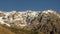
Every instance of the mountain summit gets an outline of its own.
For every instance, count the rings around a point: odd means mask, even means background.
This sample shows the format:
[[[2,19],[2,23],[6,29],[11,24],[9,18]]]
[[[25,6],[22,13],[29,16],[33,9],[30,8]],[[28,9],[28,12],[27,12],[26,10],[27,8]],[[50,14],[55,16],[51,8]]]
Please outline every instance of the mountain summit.
[[[56,33],[57,34],[60,30],[60,26],[59,28],[60,24],[60,14],[55,11],[51,10],[41,11],[35,11],[27,10],[29,11],[24,11],[20,12],[19,10],[19,12],[15,11],[9,12],[4,12],[0,11],[0,24],[10,27],[23,28],[27,30],[39,30],[41,32],[45,32],[46,34],[50,33],[51,34],[55,34]]]

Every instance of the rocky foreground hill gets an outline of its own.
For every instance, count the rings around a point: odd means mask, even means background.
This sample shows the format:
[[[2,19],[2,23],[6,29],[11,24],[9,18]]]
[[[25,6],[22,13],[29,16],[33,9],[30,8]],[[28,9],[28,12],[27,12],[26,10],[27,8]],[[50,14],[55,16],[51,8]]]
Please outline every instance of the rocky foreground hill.
[[[6,28],[7,29],[11,29],[9,31],[13,32],[17,34],[60,34],[60,13],[56,13],[58,12],[52,10],[40,11],[33,11],[30,10],[26,11],[19,11],[21,12],[17,11],[19,12],[15,11],[9,12],[4,12],[0,11],[0,22],[1,26]]]

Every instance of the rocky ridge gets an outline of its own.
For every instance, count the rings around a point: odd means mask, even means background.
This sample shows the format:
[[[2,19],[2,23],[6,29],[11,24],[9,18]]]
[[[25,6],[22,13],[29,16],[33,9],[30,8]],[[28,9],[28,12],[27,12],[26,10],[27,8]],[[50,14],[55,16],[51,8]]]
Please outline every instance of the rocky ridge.
[[[58,34],[60,31],[60,26],[59,28],[60,24],[60,14],[55,11],[51,10],[41,11],[36,11],[38,12],[29,10],[27,11],[19,12],[15,11],[9,12],[4,12],[0,11],[0,24],[5,25],[9,27],[23,28],[27,30],[32,30],[36,31],[37,30],[46,34]]]
[[[48,20],[51,15],[50,13],[56,14],[58,17],[59,19],[60,17],[59,13],[58,15],[57,12],[50,10],[44,11],[40,12],[42,11],[38,12],[29,10],[30,11],[20,12],[15,11],[9,12],[4,12],[0,11],[0,23],[3,24],[7,25],[7,26],[11,27],[11,24],[13,26],[14,25],[18,26],[21,27],[19,26],[23,27],[27,25],[33,23],[31,22],[37,18],[37,17],[42,17],[39,19],[44,18],[42,20],[45,20],[46,22],[47,18]],[[39,15],[40,15],[41,16],[39,16]],[[45,21],[43,21],[43,22],[44,22]]]

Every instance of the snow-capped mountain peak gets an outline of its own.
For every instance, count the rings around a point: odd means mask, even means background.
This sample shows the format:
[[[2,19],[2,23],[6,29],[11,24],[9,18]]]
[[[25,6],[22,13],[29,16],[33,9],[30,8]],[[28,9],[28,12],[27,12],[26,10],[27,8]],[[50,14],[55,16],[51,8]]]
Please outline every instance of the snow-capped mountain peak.
[[[12,26],[23,27],[27,26],[28,24],[31,24],[32,21],[39,17],[38,15],[39,15],[39,13],[41,13],[42,15],[44,15],[42,18],[44,17],[44,16],[47,17],[47,15],[50,15],[50,13],[56,14],[58,17],[60,17],[60,15],[56,12],[51,10],[43,11],[41,12],[32,11],[30,10],[30,11],[25,11],[25,12],[17,12],[17,11],[12,11],[12,12],[2,12],[2,11],[0,11],[0,24],[4,24],[10,27],[12,27]],[[41,16],[40,16],[41,17]],[[45,18],[44,18],[45,19]],[[46,19],[47,19],[47,18]]]

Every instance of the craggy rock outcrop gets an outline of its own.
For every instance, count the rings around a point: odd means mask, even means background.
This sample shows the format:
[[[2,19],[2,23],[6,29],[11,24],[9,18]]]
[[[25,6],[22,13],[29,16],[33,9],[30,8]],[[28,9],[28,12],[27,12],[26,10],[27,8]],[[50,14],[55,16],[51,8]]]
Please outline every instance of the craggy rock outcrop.
[[[5,25],[9,27],[15,27],[13,28],[17,27],[15,28],[21,28],[29,31],[30,30],[35,31],[39,30],[37,31],[42,32],[45,34],[60,34],[60,14],[55,11],[51,10],[46,10],[48,11],[43,11],[39,12],[41,11],[36,12],[32,11],[22,12],[14,12],[16,11],[12,12],[0,12],[0,24]]]
[[[32,22],[32,26],[29,27],[33,27],[30,29],[35,31],[38,30],[39,30],[39,31],[44,33],[45,34],[60,34],[59,31],[60,33],[60,17],[58,16],[59,14],[55,12],[50,13],[52,12],[48,12],[48,15],[47,13],[43,13],[41,14],[40,12],[37,18]],[[38,24],[37,25],[37,23],[38,23]]]

